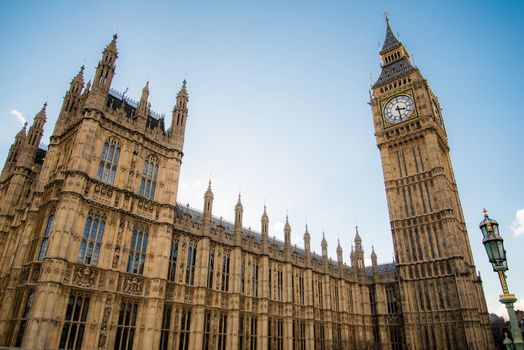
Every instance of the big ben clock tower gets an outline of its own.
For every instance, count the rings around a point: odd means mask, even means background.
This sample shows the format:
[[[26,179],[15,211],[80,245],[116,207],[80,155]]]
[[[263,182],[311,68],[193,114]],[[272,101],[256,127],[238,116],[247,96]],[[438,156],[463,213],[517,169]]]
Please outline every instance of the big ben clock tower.
[[[417,67],[411,63],[409,54],[404,46],[395,36],[386,17],[387,30],[384,44],[380,52],[382,72],[372,88],[371,105],[377,144],[381,156],[396,262],[399,273],[402,306],[404,318],[407,349],[492,349],[493,345],[487,309],[480,279],[476,273],[465,223],[449,154],[449,145],[438,99]]]

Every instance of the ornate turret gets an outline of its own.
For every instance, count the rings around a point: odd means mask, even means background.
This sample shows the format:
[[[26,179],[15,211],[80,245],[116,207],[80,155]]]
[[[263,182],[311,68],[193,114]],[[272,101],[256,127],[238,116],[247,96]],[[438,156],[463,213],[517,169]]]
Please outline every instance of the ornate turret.
[[[27,122],[25,122],[24,125],[15,137],[15,139],[10,148],[8,154],[5,164],[2,170],[1,177],[2,179],[10,174],[13,168],[16,163],[26,139],[26,134]]]
[[[340,268],[341,267],[343,266],[343,251],[340,242],[340,240],[338,240],[338,243],[336,251],[337,255],[337,260]]]
[[[286,251],[290,251],[291,245],[291,227],[288,220],[288,215],[286,215],[286,220],[284,228],[284,237],[285,249]]]
[[[311,238],[310,233],[309,233],[307,224],[306,223],[305,229],[304,236],[303,234],[304,243],[305,255],[307,260],[311,259],[310,258],[311,250]]]
[[[68,127],[67,126],[70,121],[70,118],[74,117],[81,106],[82,102],[82,91],[84,87],[84,77],[83,75],[85,67],[82,65],[79,72],[76,75],[71,81],[69,90],[66,92],[62,106],[53,134],[54,135],[61,133],[64,127]]]
[[[100,60],[96,70],[95,75],[93,86],[94,91],[107,93],[111,85],[112,80],[114,76],[116,64],[116,60],[118,56],[118,52],[116,46],[117,34],[114,34],[112,41],[107,45],[103,52],[102,60]]]
[[[142,90],[142,93],[140,101],[137,107],[136,113],[139,120],[140,125],[146,126],[145,125],[149,110],[149,105],[148,101],[149,93],[149,81],[147,81],[146,84]]]
[[[188,116],[188,95],[186,87],[186,80],[184,80],[182,87],[178,94],[177,94],[175,107],[174,107],[172,115],[171,133],[170,136],[177,146],[182,149],[184,141],[185,130],[186,124],[186,120]]]
[[[324,232],[322,233],[323,237],[321,242],[321,246],[322,252],[323,260],[327,262],[328,256],[328,250],[327,252],[328,247],[327,242],[325,238],[325,234]]]
[[[365,266],[364,263],[364,251],[362,247],[362,240],[359,234],[358,227],[357,225],[356,228],[356,232],[354,240],[354,251],[352,246],[351,261],[352,259],[351,264],[354,272],[359,271],[357,272],[362,272]]]
[[[104,110],[106,105],[107,97],[115,72],[116,64],[116,60],[118,56],[118,52],[116,46],[117,35],[115,34],[111,42],[104,49],[102,58],[99,62],[96,70],[92,88],[86,103],[87,107],[94,108],[101,110]]]
[[[234,229],[234,233],[235,239],[239,244],[240,242],[242,231],[242,227],[243,207],[241,201],[241,196],[239,193],[237,203],[235,207],[235,214]]]
[[[269,220],[266,208],[266,205],[264,205],[264,210],[261,219],[261,231],[263,245],[268,243],[268,238],[269,232],[268,234],[269,224]]]
[[[374,249],[374,246],[372,246],[371,258],[372,264],[373,273],[376,274],[378,271],[378,267],[377,256]]]
[[[208,187],[204,195],[204,208],[203,212],[204,222],[204,233],[208,233],[209,232],[211,227],[212,213],[212,209],[214,196],[211,187],[211,180],[209,180]]]
[[[44,125],[47,120],[46,113],[47,102],[43,104],[42,109],[37,113],[35,117],[32,125],[29,130],[28,135],[28,144],[32,146],[37,147],[40,143],[44,130]]]

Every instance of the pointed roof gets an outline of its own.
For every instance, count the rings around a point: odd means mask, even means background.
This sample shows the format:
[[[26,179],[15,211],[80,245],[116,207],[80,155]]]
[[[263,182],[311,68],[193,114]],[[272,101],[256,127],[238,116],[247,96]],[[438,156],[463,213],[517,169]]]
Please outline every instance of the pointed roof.
[[[372,247],[371,258],[376,258],[377,256],[374,249],[374,248],[373,244]]]
[[[325,238],[325,234],[323,230],[323,237],[321,242],[321,246],[324,248],[327,248],[327,242]]]
[[[383,63],[381,73],[377,81],[373,84],[373,88],[376,88],[381,85],[385,84],[398,78],[409,74],[414,71],[419,70],[412,65],[409,59],[409,55],[406,50],[402,50],[405,53],[400,59],[396,59],[387,64]],[[392,32],[389,22],[389,18],[386,13],[386,35],[384,43],[379,55],[383,55],[389,51],[403,45]]]
[[[387,13],[385,13],[386,27],[386,36],[380,53],[382,54],[384,52],[396,47],[401,44],[392,31],[389,21],[389,17]]]
[[[186,87],[187,82],[186,79],[184,79],[182,85],[182,86],[180,90],[177,95],[177,97],[183,97],[181,96],[187,97],[188,95]]]
[[[73,82],[78,82],[82,84],[83,86],[84,80],[83,73],[85,68],[83,64],[80,68],[80,70],[77,74],[73,79]]]
[[[47,103],[46,101],[43,105],[42,109],[36,114],[34,120],[36,121],[38,119],[43,119],[44,121],[48,120],[46,118],[46,113]]]
[[[116,41],[118,37],[116,33],[115,33],[111,41],[106,47],[104,50],[104,52],[109,51],[113,51],[111,52],[117,53]]]
[[[285,231],[287,231],[291,230],[291,227],[289,223],[288,216],[287,214],[286,216],[286,220],[284,228]]]
[[[26,137],[27,127],[27,121],[26,121],[23,126],[20,130],[15,137],[15,139],[21,139]]]
[[[305,227],[304,238],[306,238],[310,239],[310,237],[311,237],[309,232],[308,230],[308,226],[306,223]]]
[[[260,218],[264,220],[268,220],[268,216],[266,206],[264,203],[264,208],[262,217]]]
[[[205,193],[206,195],[210,195],[213,196],[212,188],[211,187],[211,178],[208,183],[208,187]]]
[[[354,240],[355,242],[359,241],[363,241],[362,240],[359,234],[358,227],[357,225],[356,227],[356,232]]]
[[[240,208],[240,210],[244,208],[243,207],[241,201],[241,195],[239,192],[238,198],[237,205],[236,203],[235,209],[239,210]]]
[[[342,247],[341,246],[340,241],[338,238],[338,243],[336,251],[337,251],[337,255],[341,256],[343,253]]]

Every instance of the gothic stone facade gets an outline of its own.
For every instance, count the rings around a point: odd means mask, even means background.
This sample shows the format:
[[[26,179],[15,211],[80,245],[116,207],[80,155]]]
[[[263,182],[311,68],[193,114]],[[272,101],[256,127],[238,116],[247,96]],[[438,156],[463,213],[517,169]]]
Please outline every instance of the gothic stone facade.
[[[283,242],[268,238],[269,217],[264,209],[259,233],[243,228],[241,199],[235,206],[233,224],[214,217],[211,184],[204,195],[203,211],[184,206],[176,202],[188,107],[188,95],[185,81],[176,98],[170,129],[165,130],[164,117],[153,112],[148,102],[149,88],[146,83],[138,103],[110,88],[118,55],[115,36],[103,52],[93,82],[84,86],[83,67],[71,82],[47,150],[39,148],[46,116],[45,104],[27,132],[25,127],[17,134],[0,177],[0,346],[30,349],[344,349],[487,349],[492,343],[481,282],[475,272],[449,156],[446,134],[437,101],[418,69],[412,66],[404,46],[394,37],[388,25],[382,56],[382,74],[373,88],[370,103],[383,166],[397,263],[378,265],[375,252],[371,254],[372,266],[365,266],[361,239],[357,229],[348,267],[343,261],[342,247],[337,246],[337,262],[327,257],[327,241],[322,239],[322,256],[311,253],[309,231],[304,232],[304,250],[290,244],[291,226],[286,222]]]

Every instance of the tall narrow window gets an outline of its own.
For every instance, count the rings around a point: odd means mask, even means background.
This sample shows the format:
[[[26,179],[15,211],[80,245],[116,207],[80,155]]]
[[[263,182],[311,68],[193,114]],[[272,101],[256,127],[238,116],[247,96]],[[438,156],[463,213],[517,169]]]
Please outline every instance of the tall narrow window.
[[[338,288],[339,288],[336,281],[332,281],[331,286],[332,294],[331,292],[332,298],[332,306],[334,309],[334,311],[339,311],[339,297]]]
[[[292,298],[291,302],[294,303],[295,303],[295,277],[292,272],[291,279],[291,298]]]
[[[195,243],[194,242],[190,242],[189,244],[187,257],[186,268],[186,284],[191,285],[195,284],[194,283],[194,277],[196,260],[197,248]]]
[[[245,291],[245,258],[242,258],[241,267],[241,279],[240,284],[241,282],[241,295],[244,295]]]
[[[238,349],[243,350],[244,340],[245,335],[244,334],[244,316],[241,312],[239,319],[238,338]]]
[[[105,141],[100,159],[99,167],[97,174],[97,179],[102,182],[112,185],[114,182],[116,170],[118,164],[120,153],[120,146],[118,142],[114,139],[110,139]]]
[[[225,252],[224,252],[223,256],[222,267],[222,279],[221,290],[224,291],[228,291],[229,289],[229,270],[230,258],[229,253]]]
[[[211,314],[208,310],[207,312],[206,310],[204,320],[203,338],[202,349],[205,350],[209,350],[210,348],[209,344],[210,340],[210,332]]]
[[[105,216],[100,217],[98,214],[95,214],[90,210],[85,223],[78,261],[83,264],[96,266],[99,254],[106,221]]]
[[[55,217],[54,211],[52,211],[48,219],[44,234],[42,241],[40,252],[38,258],[41,261],[45,257],[49,242],[49,238],[51,234],[51,230],[54,220],[54,215]]]
[[[178,250],[178,239],[173,237],[171,245],[170,259],[168,275],[168,280],[175,282],[177,264]]]
[[[314,325],[314,329],[315,349],[321,350],[325,350],[326,348],[325,332],[324,328],[324,324],[321,322],[315,322]]]
[[[276,333],[277,350],[282,350],[284,349],[283,345],[284,341],[283,322],[283,319],[279,318],[278,320],[277,318]]]
[[[88,294],[84,293],[72,292],[68,301],[60,342],[59,349],[81,349],[83,336],[86,322],[90,299]]]
[[[169,342],[169,338],[171,319],[172,309],[172,305],[166,304],[164,306],[162,322],[161,334],[159,346],[159,350],[167,350],[168,348]]]
[[[301,321],[295,320],[293,322],[293,345],[294,349],[299,350],[304,350],[306,349],[305,345],[306,341],[305,334],[305,321]]]
[[[118,323],[116,332],[116,336],[114,346],[114,350],[130,350],[133,348],[133,344],[134,336],[136,328],[136,322],[138,310],[138,302],[131,300],[125,300],[121,302],[119,313]]]
[[[377,313],[376,302],[376,298],[375,289],[372,287],[370,287],[369,290],[369,296],[370,300],[371,312],[372,315],[376,315]]]
[[[298,321],[298,349],[301,350],[306,350],[306,328],[305,321]]]
[[[140,188],[140,196],[153,201],[156,188],[156,184],[158,172],[158,162],[156,158],[151,156],[145,160],[144,165],[141,181]]]
[[[318,295],[318,307],[321,308],[322,308],[323,304],[323,293],[322,282],[320,279],[317,281]]]
[[[268,274],[268,295],[271,300],[272,292],[272,271],[270,267]]]
[[[252,277],[251,275],[252,283],[252,295],[253,297],[257,297],[258,295],[258,264],[255,262],[253,262],[252,269]]]
[[[252,350],[257,350],[257,318],[253,316],[251,318],[250,326],[249,349]]]
[[[181,318],[179,338],[179,350],[188,350],[189,348],[190,329],[191,317],[191,313],[192,312],[187,309],[183,309],[181,313]]]
[[[148,239],[148,233],[146,228],[135,225],[133,229],[130,248],[128,259],[127,272],[139,274],[143,274],[144,263],[146,255]]]
[[[19,322],[19,327],[15,344],[16,347],[21,347],[23,338],[29,317],[29,316],[34,299],[34,290],[31,290],[28,295],[24,309]]]
[[[218,338],[218,345],[217,349],[220,350],[226,350],[226,345],[227,325],[227,316],[222,314],[219,317]]]
[[[299,278],[299,288],[300,300],[300,304],[303,305],[305,304],[305,300],[304,295],[305,295],[304,290],[304,278],[302,273],[300,273]]]
[[[214,247],[210,249],[208,261],[208,274],[207,287],[209,288],[213,288],[214,267],[214,255],[215,251]]]
[[[283,272],[281,271],[277,271],[277,287],[278,301],[281,302],[282,302],[283,294]]]

